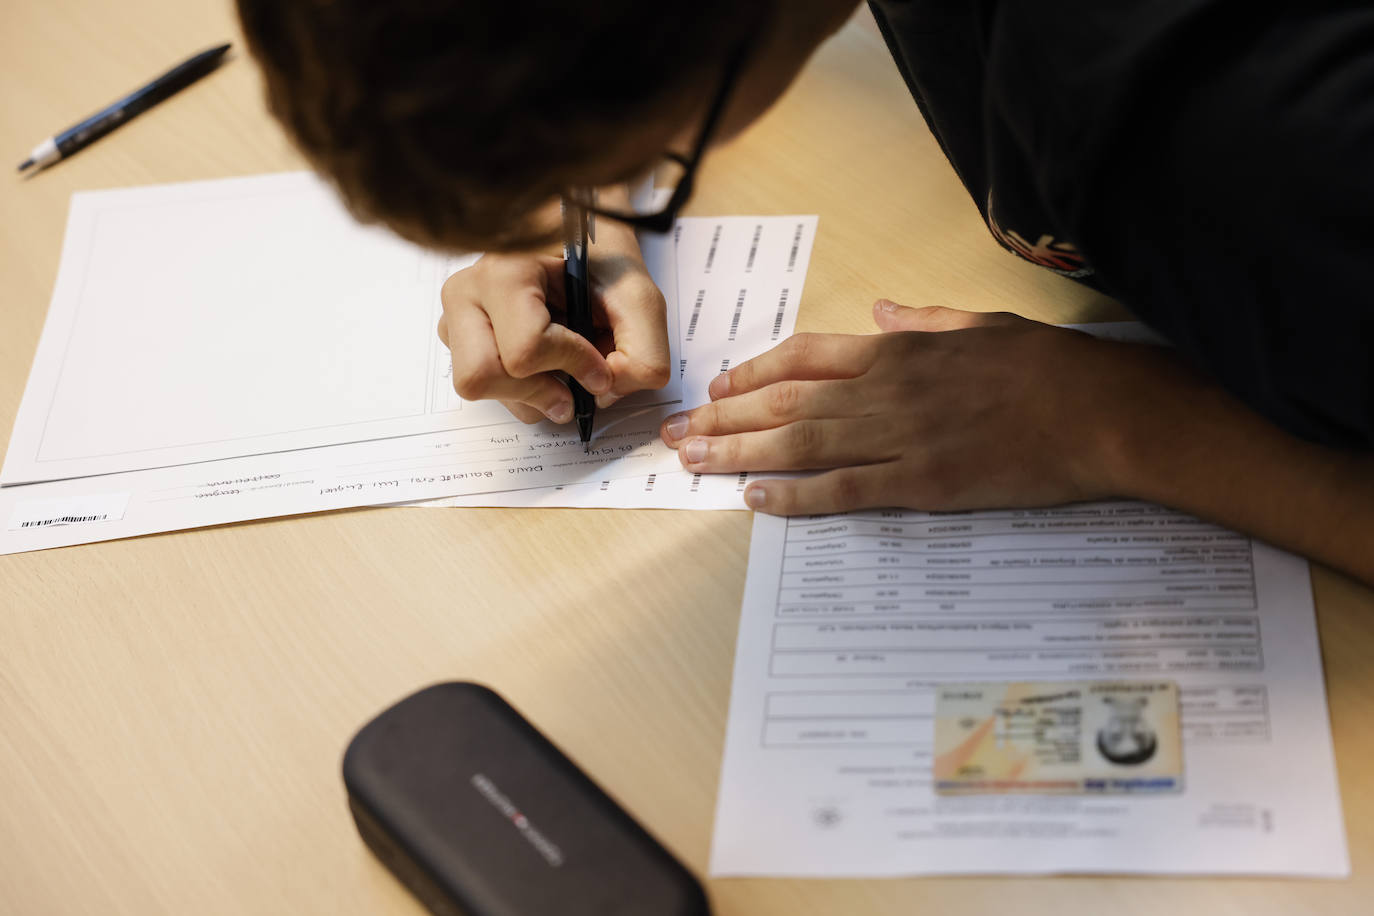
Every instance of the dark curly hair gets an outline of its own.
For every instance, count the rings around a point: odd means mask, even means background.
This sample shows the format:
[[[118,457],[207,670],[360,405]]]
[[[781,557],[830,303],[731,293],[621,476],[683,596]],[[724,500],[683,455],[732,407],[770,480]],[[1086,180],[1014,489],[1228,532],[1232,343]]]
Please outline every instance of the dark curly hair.
[[[236,0],[250,49],[264,69],[269,106],[316,168],[334,182],[351,211],[363,221],[384,223],[409,239],[434,247],[475,250],[531,247],[548,239],[534,215],[556,195],[571,186],[611,183],[647,169],[652,162],[627,160],[627,151],[607,148],[633,124],[670,125],[710,95],[731,52],[766,23],[773,0],[594,0],[588,4],[557,0]]]

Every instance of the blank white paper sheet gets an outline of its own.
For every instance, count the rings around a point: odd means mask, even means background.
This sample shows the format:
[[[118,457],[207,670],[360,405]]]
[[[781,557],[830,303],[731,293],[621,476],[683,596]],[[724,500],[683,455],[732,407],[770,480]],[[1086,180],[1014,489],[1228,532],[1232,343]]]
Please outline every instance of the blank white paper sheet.
[[[449,274],[476,259],[430,253],[379,228],[357,225],[326,184],[307,172],[75,194],[72,201],[58,280],[0,480],[5,485],[145,469],[413,434],[508,423],[511,417],[495,402],[465,403],[451,391],[448,354],[435,337],[442,283]],[[670,389],[659,400],[677,400]]]

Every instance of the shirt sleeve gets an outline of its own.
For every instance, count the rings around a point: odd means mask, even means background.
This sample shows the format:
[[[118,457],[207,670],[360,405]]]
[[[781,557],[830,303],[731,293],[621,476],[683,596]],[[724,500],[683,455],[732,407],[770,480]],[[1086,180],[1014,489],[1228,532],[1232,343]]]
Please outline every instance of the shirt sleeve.
[[[1079,246],[1103,287],[1174,342],[1183,354],[1272,421],[1307,439],[1364,448],[1374,445],[1374,6],[1315,2],[1276,11],[1263,5],[1175,0],[1105,4],[1081,0],[1043,4],[1002,4],[986,19],[990,101],[1033,164],[1039,192],[1060,229]]]

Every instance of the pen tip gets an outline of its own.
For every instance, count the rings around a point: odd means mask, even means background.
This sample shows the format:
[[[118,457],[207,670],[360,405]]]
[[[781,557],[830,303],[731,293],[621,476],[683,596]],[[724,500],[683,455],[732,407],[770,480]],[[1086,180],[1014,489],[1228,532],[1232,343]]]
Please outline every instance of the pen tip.
[[[33,166],[35,164],[33,159],[30,157],[18,166],[18,171],[22,172]]]

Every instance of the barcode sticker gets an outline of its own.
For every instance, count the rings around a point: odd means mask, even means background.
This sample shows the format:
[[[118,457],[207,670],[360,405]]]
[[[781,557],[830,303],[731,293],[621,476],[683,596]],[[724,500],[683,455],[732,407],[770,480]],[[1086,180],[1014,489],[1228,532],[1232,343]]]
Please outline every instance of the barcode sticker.
[[[742,317],[742,312],[748,292],[748,288],[742,288],[739,293],[733,317],[728,335],[728,341],[735,341]]]
[[[94,494],[19,501],[9,519],[8,530],[15,531],[65,525],[115,521],[122,519],[130,499],[130,493],[118,493]]]

